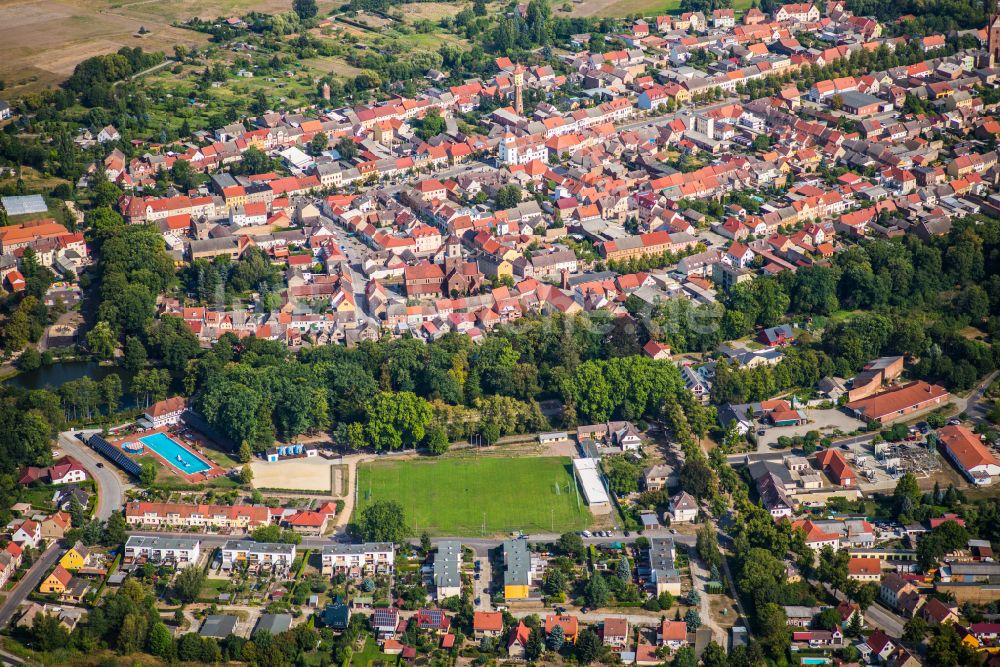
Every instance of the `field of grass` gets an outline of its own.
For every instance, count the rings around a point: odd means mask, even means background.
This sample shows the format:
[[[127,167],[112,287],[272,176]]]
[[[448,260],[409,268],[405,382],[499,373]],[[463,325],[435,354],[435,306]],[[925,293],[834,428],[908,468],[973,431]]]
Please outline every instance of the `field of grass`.
[[[0,78],[6,82],[5,98],[16,97],[60,82],[71,74],[76,64],[89,57],[114,52],[124,46],[171,53],[175,44],[187,46],[204,45],[209,40],[207,35],[173,26],[194,17],[209,18],[245,14],[252,10],[271,12],[291,11],[291,2],[286,0],[111,0],[4,0],[0,4],[0,24],[5,27],[4,39],[0,40]],[[338,5],[332,0],[319,0],[320,12],[326,12]],[[138,36],[139,27],[146,28],[147,34]]]
[[[565,457],[480,458],[470,456],[445,458],[433,461],[380,462],[358,466],[358,512],[379,498],[397,500],[405,509],[407,522],[414,535],[426,531],[432,535],[490,535],[520,530],[527,532],[561,532],[586,528],[591,522],[591,515],[579,494],[572,472],[570,459]]]
[[[361,651],[356,651],[352,656],[350,663],[350,667],[369,667],[372,663],[377,661],[386,666],[398,664],[399,656],[385,654],[380,651],[378,646],[373,639],[369,637],[366,641],[364,647]]]

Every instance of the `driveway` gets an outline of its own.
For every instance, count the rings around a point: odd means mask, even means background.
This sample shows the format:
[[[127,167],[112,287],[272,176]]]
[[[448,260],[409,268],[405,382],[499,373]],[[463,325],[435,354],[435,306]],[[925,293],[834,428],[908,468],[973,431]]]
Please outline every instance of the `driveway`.
[[[125,484],[119,476],[113,464],[81,442],[74,432],[63,432],[58,435],[58,443],[63,452],[74,457],[81,462],[97,486],[98,499],[95,517],[100,520],[106,520],[114,510],[123,508],[125,498]],[[88,435],[96,431],[87,431]]]

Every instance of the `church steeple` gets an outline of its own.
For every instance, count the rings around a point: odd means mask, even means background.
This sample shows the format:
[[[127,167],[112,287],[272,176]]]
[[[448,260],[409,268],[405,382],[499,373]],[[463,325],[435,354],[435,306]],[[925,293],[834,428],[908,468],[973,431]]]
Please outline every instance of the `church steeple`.
[[[996,2],[992,2],[992,8],[989,14],[989,18],[987,26],[987,35],[988,41],[987,48],[986,67],[994,69],[1000,61],[1000,0],[996,0]]]

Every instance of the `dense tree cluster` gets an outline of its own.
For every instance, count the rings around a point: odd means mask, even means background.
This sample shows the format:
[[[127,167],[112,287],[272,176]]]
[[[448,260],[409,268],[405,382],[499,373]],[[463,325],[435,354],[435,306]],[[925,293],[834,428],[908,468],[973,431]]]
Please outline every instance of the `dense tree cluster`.
[[[275,435],[286,438],[330,428],[339,442],[350,446],[395,449],[429,445],[433,437],[440,449],[443,436],[453,439],[478,434],[488,443],[508,433],[533,432],[548,426],[538,401],[555,397],[565,403],[564,424],[601,421],[612,418],[638,420],[658,416],[664,405],[682,402],[681,420],[699,419],[698,433],[704,434],[710,421],[699,406],[691,405],[675,365],[638,356],[616,357],[614,346],[604,342],[604,324],[585,318],[571,319],[555,317],[521,321],[516,328],[500,328],[478,346],[466,336],[453,334],[429,344],[414,339],[384,340],[348,349],[335,346],[311,347],[293,355],[279,342],[223,336],[210,351],[187,364],[186,388],[195,398],[195,405],[213,427],[235,443],[247,442],[259,449],[270,445]]]

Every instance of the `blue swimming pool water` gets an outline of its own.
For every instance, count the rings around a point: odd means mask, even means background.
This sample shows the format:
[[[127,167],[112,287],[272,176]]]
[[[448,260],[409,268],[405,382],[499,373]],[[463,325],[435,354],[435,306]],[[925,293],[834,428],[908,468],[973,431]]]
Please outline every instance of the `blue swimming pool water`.
[[[800,660],[802,665],[828,665],[831,661],[827,658],[822,658],[804,657]]]
[[[186,474],[192,474],[210,470],[211,466],[182,445],[163,433],[157,433],[139,439],[143,444],[154,451],[177,469]]]

